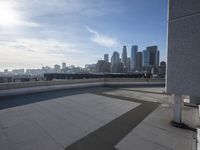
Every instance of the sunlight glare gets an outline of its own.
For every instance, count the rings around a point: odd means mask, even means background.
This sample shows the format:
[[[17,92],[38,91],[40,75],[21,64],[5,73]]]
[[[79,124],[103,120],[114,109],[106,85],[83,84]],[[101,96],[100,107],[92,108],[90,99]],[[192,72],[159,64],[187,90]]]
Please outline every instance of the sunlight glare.
[[[21,24],[20,19],[18,12],[14,10],[13,5],[12,6],[10,2],[8,2],[2,1],[4,2],[0,2],[0,26],[10,26],[17,25]]]

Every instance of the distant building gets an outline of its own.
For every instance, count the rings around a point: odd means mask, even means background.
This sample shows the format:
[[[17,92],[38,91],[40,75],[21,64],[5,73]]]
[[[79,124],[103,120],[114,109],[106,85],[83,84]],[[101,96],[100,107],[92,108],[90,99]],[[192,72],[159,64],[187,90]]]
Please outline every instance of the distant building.
[[[62,64],[62,69],[65,70],[66,68],[66,63],[64,61]]]
[[[93,67],[91,68],[95,67],[96,64],[87,64],[86,63],[85,68],[90,68]]]
[[[115,51],[113,54],[113,56],[111,58],[111,64],[117,63],[121,62],[120,61],[119,53]]]
[[[109,73],[111,70],[111,64],[108,62],[104,60],[99,60],[96,65],[96,72],[99,73]]]
[[[93,73],[97,72],[96,71],[96,64],[86,64],[85,67],[86,72]]]
[[[113,56],[111,58],[111,72],[114,73],[123,73],[124,69],[124,65],[121,61],[120,56],[119,58],[119,53],[115,51],[113,54]]]
[[[108,54],[104,54],[104,61],[109,62],[109,55]]]
[[[120,62],[112,64],[111,68],[111,72],[114,73],[123,73],[124,71],[124,64]]]
[[[35,76],[39,75],[42,75],[44,73],[40,70],[42,69],[26,69],[26,74],[29,75],[34,75],[32,76],[37,75]]]
[[[12,73],[19,75],[25,74],[24,73],[24,69],[15,69],[11,71],[14,72]]]
[[[166,62],[165,61],[161,61],[160,64],[159,69],[158,67],[158,72],[159,76],[164,77],[166,76]]]
[[[148,67],[149,65],[149,51],[145,50],[143,50],[142,61],[143,62],[142,65],[144,67]]]
[[[156,46],[150,46],[146,48],[148,49],[147,50],[149,55],[149,66],[158,66],[159,64],[159,54],[158,47]]]
[[[157,59],[156,64],[158,66],[159,66],[160,60],[160,51],[157,51],[156,61]]]
[[[127,59],[127,70],[129,71],[131,67],[131,58],[129,56]]]
[[[59,72],[61,68],[60,65],[55,64],[54,67],[54,71]]]
[[[147,49],[143,51],[143,64],[142,62],[143,67],[158,67],[159,65],[159,57],[160,53],[157,46],[151,46],[147,47]]]
[[[44,67],[44,65],[41,70],[43,73],[51,73],[52,71],[51,67],[47,66]]]
[[[137,52],[136,55],[136,68],[137,70],[141,70],[142,68],[142,59],[143,55],[142,57],[142,52]]]
[[[123,46],[122,57],[122,63],[124,64],[124,68],[127,68],[127,64],[128,66],[127,61],[127,47],[125,46]]]
[[[136,55],[138,51],[138,46],[137,45],[133,45],[131,49],[131,68],[132,70],[136,69]]]

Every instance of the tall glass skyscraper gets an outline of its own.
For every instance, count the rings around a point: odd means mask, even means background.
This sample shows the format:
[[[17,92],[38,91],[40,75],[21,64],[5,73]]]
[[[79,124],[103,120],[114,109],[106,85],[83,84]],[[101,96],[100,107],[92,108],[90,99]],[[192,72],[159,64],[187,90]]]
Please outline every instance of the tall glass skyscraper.
[[[125,68],[127,68],[128,64],[127,63],[127,47],[125,46],[123,46],[122,57],[122,63],[123,63]]]
[[[160,52],[159,54],[158,47],[156,46],[151,46],[147,47],[147,49],[143,51],[143,65],[144,67],[148,67],[149,65],[149,67],[158,66],[159,64],[159,56]]]
[[[136,69],[136,57],[138,50],[138,46],[137,45],[133,45],[131,49],[131,63],[130,61],[131,65],[130,65],[132,70]]]
[[[149,51],[145,50],[143,50],[143,55],[142,56],[143,58],[142,59],[143,61],[142,66],[147,67],[149,66]]]
[[[120,61],[119,53],[116,51],[113,53],[112,59],[111,57],[111,62],[112,64],[117,63],[121,62]]]

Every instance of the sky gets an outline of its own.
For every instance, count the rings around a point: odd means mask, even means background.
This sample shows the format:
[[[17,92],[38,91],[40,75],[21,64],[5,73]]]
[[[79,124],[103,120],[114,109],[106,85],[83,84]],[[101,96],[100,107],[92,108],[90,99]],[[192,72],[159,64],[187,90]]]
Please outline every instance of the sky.
[[[0,69],[40,68],[43,66],[48,66],[52,67],[56,64],[60,64],[65,61],[67,65],[73,65],[82,67],[86,64],[95,64],[99,59],[103,59],[103,54],[109,54],[109,58],[115,50],[121,54],[123,45],[127,45],[128,51],[128,55],[130,58],[130,50],[132,45],[138,45],[140,51],[144,50],[147,46],[158,45],[161,55],[159,60],[166,60],[166,54],[167,20],[167,0],[0,0]]]

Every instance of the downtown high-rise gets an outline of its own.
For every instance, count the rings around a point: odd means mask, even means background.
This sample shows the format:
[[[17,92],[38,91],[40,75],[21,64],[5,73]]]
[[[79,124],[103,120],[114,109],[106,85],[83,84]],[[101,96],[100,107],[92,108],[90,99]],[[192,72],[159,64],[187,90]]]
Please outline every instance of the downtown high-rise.
[[[124,66],[124,68],[127,68],[128,66],[127,53],[127,47],[125,46],[123,46],[122,57],[122,62]]]
[[[147,49],[143,51],[143,66],[146,67],[154,67],[159,65],[159,51],[157,46],[150,46],[146,48]]]
[[[133,45],[131,48],[131,57],[130,64],[131,70],[135,70],[136,68],[136,63],[137,63],[136,59],[137,55],[136,57],[138,50],[138,46],[137,45]]]

